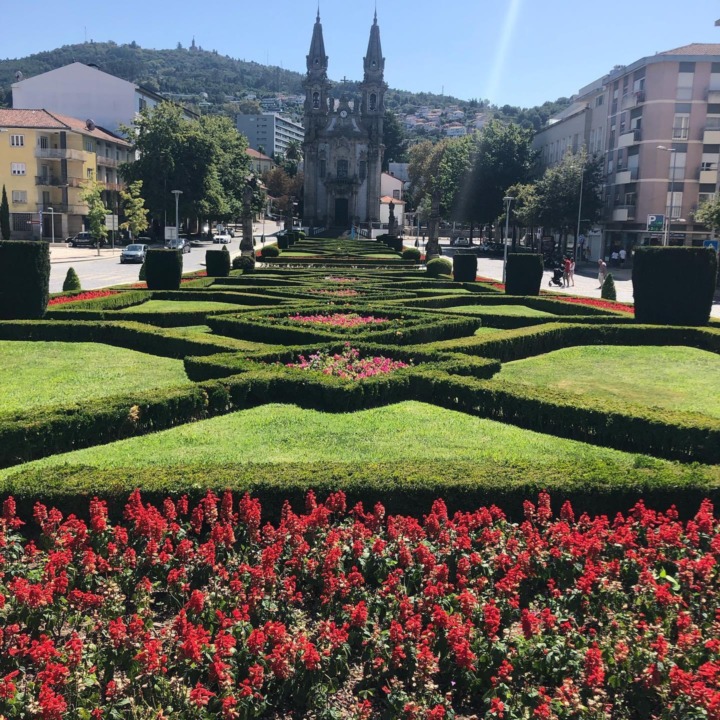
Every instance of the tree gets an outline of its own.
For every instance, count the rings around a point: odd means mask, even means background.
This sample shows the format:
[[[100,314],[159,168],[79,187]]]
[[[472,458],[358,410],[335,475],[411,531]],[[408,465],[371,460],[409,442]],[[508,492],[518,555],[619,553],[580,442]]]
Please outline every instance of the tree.
[[[11,235],[9,207],[5,185],[3,185],[0,203],[0,239],[5,240],[9,240]]]
[[[382,171],[388,171],[390,161],[397,162],[405,162],[407,154],[407,137],[404,129],[399,122],[395,113],[390,110],[386,110],[384,118],[383,133],[383,143],[385,147],[383,158],[382,167]]]
[[[533,230],[539,224],[540,210],[540,200],[536,183],[520,183],[512,186],[506,190],[507,196],[514,198],[511,208],[511,220],[514,220],[514,224],[526,229],[532,234],[533,238],[532,244],[534,248],[534,235]],[[513,244],[515,241],[515,235],[513,235]]]
[[[696,222],[700,223],[716,233],[720,230],[720,195],[716,195],[712,200],[707,200],[700,205],[694,214],[694,218]]]
[[[108,231],[105,224],[105,217],[109,212],[102,199],[102,194],[103,188],[96,180],[87,180],[81,193],[81,200],[88,205],[87,217],[89,225],[89,230],[92,236],[98,240],[98,253],[99,255],[101,242],[107,238]]]
[[[129,231],[134,239],[148,228],[148,222],[147,218],[148,210],[144,205],[145,201],[140,194],[142,190],[143,181],[139,180],[130,184],[127,191],[120,191],[120,195],[123,202],[123,210],[126,220],[119,225],[121,229]]]

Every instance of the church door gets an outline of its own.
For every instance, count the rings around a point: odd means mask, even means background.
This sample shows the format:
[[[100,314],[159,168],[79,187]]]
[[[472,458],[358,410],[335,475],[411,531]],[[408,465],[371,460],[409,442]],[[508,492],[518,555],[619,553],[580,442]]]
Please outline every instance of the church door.
[[[335,219],[334,226],[347,226],[349,223],[349,202],[347,198],[335,198]]]

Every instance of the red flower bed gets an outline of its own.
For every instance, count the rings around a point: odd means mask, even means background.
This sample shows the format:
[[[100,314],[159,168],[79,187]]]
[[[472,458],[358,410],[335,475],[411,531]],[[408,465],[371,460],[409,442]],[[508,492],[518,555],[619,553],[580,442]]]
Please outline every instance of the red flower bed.
[[[374,718],[451,718],[458,712],[484,718],[620,718],[720,718],[720,610],[717,605],[720,529],[708,500],[691,521],[680,522],[674,510],[659,514],[638,503],[625,517],[576,517],[567,502],[555,518],[544,493],[536,505],[526,501],[524,523],[510,523],[496,506],[449,516],[441,500],[423,520],[386,514],[383,506],[346,508],[344,494],[336,493],[319,505],[311,492],[302,515],[285,506],[279,525],[263,524],[258,500],[209,494],[197,505],[166,499],[161,508],[144,504],[136,491],[127,503],[122,524],[110,523],[104,501],[91,500],[89,523],[36,504],[34,540],[23,539],[12,499],[5,500],[0,528],[0,715],[9,718],[190,718],[200,720],[291,716]]]
[[[357,313],[349,313],[342,313],[303,315],[298,314],[288,316],[288,320],[299,323],[323,325],[342,328],[353,328],[368,325],[375,325],[389,322],[387,318],[379,318],[372,316],[362,316]]]
[[[585,305],[611,311],[617,311],[634,314],[634,308],[624,304],[606,300],[582,297],[558,297],[557,299],[563,302]]]
[[[49,299],[49,306],[56,305],[87,300],[91,300],[106,297],[117,294],[119,291],[107,290],[96,290],[79,293],[72,295],[64,295]]]

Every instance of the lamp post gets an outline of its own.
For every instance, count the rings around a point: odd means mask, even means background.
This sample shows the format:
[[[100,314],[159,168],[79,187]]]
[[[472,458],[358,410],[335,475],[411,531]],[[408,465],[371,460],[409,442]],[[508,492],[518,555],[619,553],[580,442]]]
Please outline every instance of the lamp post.
[[[176,209],[175,215],[176,239],[180,238],[179,237],[179,196],[184,192],[180,190],[172,190],[171,192],[175,197],[175,211]]]
[[[580,233],[581,224],[582,204],[583,195],[584,175],[585,165],[587,156],[585,155],[583,158],[581,165],[581,170],[580,187],[576,233],[573,246],[573,260],[577,263],[577,246]]]
[[[51,213],[51,241],[53,245],[55,241],[54,228],[54,210],[51,206],[46,209]],[[42,231],[41,234],[42,236]]]
[[[503,268],[502,282],[506,284],[506,276],[507,254],[509,227],[509,216],[511,203],[516,198],[509,196],[502,198],[506,204],[506,225],[504,243]]]
[[[666,205],[667,215],[665,221],[665,227],[663,239],[663,246],[667,247],[669,243],[669,229],[674,207],[674,192],[675,172],[677,152],[676,149],[667,147],[659,144],[656,148],[671,153],[671,160],[670,183],[671,188],[670,193],[670,197],[669,212]]]

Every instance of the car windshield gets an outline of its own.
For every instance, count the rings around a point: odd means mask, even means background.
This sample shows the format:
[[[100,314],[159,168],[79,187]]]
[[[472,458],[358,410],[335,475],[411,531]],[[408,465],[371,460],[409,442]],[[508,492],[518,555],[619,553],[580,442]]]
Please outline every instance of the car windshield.
[[[143,247],[142,245],[138,244],[134,244],[127,246],[126,250],[131,251],[142,251]]]

